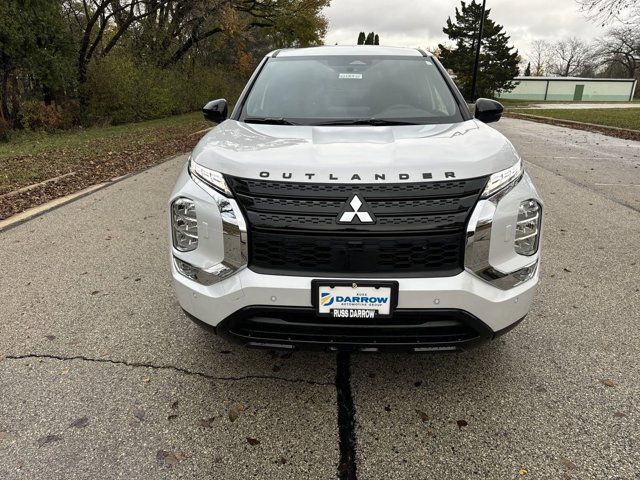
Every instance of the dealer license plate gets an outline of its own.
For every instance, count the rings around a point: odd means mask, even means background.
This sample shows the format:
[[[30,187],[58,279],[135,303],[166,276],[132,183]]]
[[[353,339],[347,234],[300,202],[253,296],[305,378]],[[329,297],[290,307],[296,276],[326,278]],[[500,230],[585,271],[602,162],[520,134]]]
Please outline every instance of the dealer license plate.
[[[314,293],[313,303],[317,310],[317,314],[321,316],[329,316],[337,318],[372,318],[390,317],[395,306],[397,295],[397,282],[363,283],[342,281],[338,282],[314,281],[312,289]]]

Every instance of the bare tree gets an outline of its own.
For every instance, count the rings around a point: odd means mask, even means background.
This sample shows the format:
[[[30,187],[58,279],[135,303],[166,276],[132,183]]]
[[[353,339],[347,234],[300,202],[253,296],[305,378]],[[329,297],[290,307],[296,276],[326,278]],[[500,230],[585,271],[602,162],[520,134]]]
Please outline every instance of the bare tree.
[[[589,45],[577,38],[570,37],[554,43],[552,47],[553,58],[550,69],[553,74],[564,77],[575,76],[586,70],[589,70],[592,65],[594,56]]]
[[[622,69],[626,77],[633,79],[640,68],[640,28],[627,25],[623,25],[609,30],[604,38],[598,41],[599,46],[597,53],[602,60],[604,64],[614,71]]]
[[[106,55],[116,44],[133,23],[139,21],[152,13],[159,3],[147,0],[66,0],[62,1],[63,10],[68,18],[72,20],[73,27],[80,39],[78,54],[78,81],[83,84],[87,75],[87,66],[98,50],[101,55]],[[102,39],[108,39],[105,44]]]
[[[581,9],[590,18],[602,22],[603,25],[616,21],[620,21],[624,23],[636,23],[640,22],[640,6],[637,0],[576,0]]]
[[[529,54],[526,55],[528,61],[531,62],[532,71],[531,72],[533,76],[542,76],[546,73],[551,62],[552,53],[551,50],[551,45],[547,41],[538,39],[531,42],[531,46]]]

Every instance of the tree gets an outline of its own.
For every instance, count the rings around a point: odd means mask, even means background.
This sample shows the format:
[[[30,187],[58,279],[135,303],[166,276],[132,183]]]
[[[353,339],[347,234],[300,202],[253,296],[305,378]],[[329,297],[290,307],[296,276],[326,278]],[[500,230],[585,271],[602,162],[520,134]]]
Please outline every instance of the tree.
[[[623,25],[609,30],[606,36],[597,42],[600,45],[596,52],[606,66],[606,70],[611,74],[616,73],[612,76],[622,76],[633,79],[640,68],[640,29],[631,26]]]
[[[584,71],[592,71],[592,65],[594,55],[589,46],[581,40],[575,37],[571,37],[557,41],[552,47],[553,57],[551,68],[551,73],[563,77],[584,75]]]
[[[531,76],[531,64],[529,61],[526,68],[525,67],[524,75],[527,76]]]
[[[73,41],[66,28],[59,4],[56,0],[1,0],[0,5],[0,116],[6,120],[14,122],[20,105],[19,95],[24,94],[42,99],[49,103],[53,100],[53,96],[63,91],[70,85],[69,78],[73,76]]]
[[[375,36],[374,32],[369,32],[371,33],[367,34],[365,42],[365,45],[373,45],[374,43]]]
[[[363,45],[365,44],[366,36],[365,32],[360,32],[358,38],[357,44],[359,45]]]
[[[379,45],[379,35],[377,34],[375,34],[374,39],[374,45]]]
[[[636,0],[576,0],[583,11],[592,19],[602,22],[602,25],[618,20],[624,23],[637,23],[640,19],[640,6]]]
[[[551,55],[551,51],[549,43],[544,40],[535,40],[531,42],[531,49],[527,57],[532,64],[533,62],[533,76],[544,76],[550,63]]]
[[[474,0],[470,4],[461,0],[461,8],[455,10],[455,23],[449,16],[443,31],[456,46],[452,48],[439,43],[440,59],[446,68],[452,70],[456,76],[456,81],[466,99],[471,97],[471,87],[475,50],[482,11],[482,6]],[[479,96],[493,96],[496,91],[509,91],[514,87],[513,78],[518,75],[518,51],[508,44],[510,37],[505,34],[503,27],[489,18],[491,10],[487,8],[485,15],[480,58],[477,91]]]

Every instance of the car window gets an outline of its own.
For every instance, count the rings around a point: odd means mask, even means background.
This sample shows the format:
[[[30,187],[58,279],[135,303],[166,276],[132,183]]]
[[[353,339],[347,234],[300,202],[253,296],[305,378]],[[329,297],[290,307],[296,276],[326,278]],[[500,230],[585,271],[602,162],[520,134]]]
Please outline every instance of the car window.
[[[259,74],[243,106],[242,117],[262,117],[283,118],[303,124],[319,124],[329,120],[351,120],[368,118],[398,120],[416,123],[447,123],[463,121],[457,103],[440,71],[430,59],[424,57],[324,56],[320,57],[287,57],[270,59]]]

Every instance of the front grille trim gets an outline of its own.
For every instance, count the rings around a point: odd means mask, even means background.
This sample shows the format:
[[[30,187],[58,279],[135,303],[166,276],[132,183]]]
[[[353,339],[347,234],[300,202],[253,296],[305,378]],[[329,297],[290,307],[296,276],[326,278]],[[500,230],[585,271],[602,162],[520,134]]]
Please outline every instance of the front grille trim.
[[[463,271],[465,232],[469,217],[487,181],[487,177],[437,182],[361,184],[326,184],[270,181],[227,177],[227,182],[242,209],[248,224],[249,268],[257,273],[299,276],[329,276],[342,277],[371,275],[386,278],[455,276]],[[375,224],[340,224],[336,221],[345,204],[355,192],[366,202],[367,210],[377,219]]]

